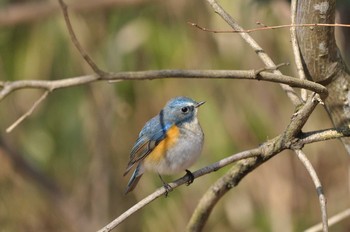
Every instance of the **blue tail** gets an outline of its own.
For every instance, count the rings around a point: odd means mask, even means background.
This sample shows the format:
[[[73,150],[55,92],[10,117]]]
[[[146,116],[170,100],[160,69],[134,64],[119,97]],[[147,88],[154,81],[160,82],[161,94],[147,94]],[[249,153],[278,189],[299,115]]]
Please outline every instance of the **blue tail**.
[[[144,173],[140,173],[140,167],[141,163],[140,162],[134,171],[127,185],[127,187],[125,191],[125,195],[126,194],[130,192],[135,188],[143,174]]]

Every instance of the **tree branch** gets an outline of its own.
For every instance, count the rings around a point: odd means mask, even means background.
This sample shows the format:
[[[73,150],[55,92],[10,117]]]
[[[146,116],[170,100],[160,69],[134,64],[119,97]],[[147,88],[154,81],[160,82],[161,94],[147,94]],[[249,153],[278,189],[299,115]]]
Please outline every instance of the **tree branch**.
[[[339,53],[336,43],[334,33],[334,27],[318,27],[316,31],[303,27],[297,27],[297,35],[304,66],[308,79],[322,84],[326,86],[329,92],[329,96],[325,101],[325,105],[328,113],[335,127],[341,127],[350,123],[350,102],[349,98],[350,82],[350,75]],[[310,1],[299,1],[297,8],[298,12],[296,20],[298,24],[309,23],[325,23],[334,24],[335,18],[335,0],[312,0]],[[350,138],[343,138],[342,141],[350,155]],[[310,9],[308,11],[304,9]]]
[[[302,163],[308,172],[314,183],[319,200],[320,203],[321,213],[322,222],[323,232],[328,232],[328,221],[326,205],[326,199],[324,193],[323,188],[315,170],[314,169],[311,163],[306,156],[302,150],[295,150],[295,152],[298,158]]]
[[[256,53],[258,56],[267,67],[267,68],[271,67],[275,67],[276,65],[273,61],[267,54],[258,44],[248,33],[240,33],[241,36],[247,43]],[[237,24],[235,20],[214,0],[207,0],[207,1],[218,15],[220,15],[234,30],[239,31],[243,31],[243,28]],[[298,95],[295,92],[290,86],[283,84],[281,84],[282,89],[286,92],[287,95],[295,106],[299,105],[302,102]],[[278,70],[276,70],[272,73],[279,74],[283,74]]]
[[[100,228],[99,232],[107,232],[112,230],[127,218],[137,211],[139,210],[153,201],[163,195],[168,191],[163,187],[161,187],[151,194],[130,208],[117,218],[101,229]],[[232,155],[213,164],[198,170],[192,173],[195,179],[206,174],[216,171],[225,166],[233,162],[243,159],[256,156],[261,152],[261,148],[254,149],[245,151]],[[188,178],[189,177],[185,176],[169,184],[173,189],[174,189],[188,182]]]
[[[337,223],[349,217],[350,217],[350,209],[347,209],[329,218],[328,222],[329,226],[335,225]],[[323,222],[322,222],[304,231],[307,232],[317,232],[322,230],[323,226]]]
[[[297,138],[293,140],[294,144],[283,144],[278,142],[283,140],[283,134],[280,135],[262,144],[260,147],[234,154],[215,163],[193,172],[194,178],[196,179],[202,176],[218,170],[234,162],[239,161],[227,173],[214,183],[201,199],[187,226],[187,231],[201,231],[200,229],[204,227],[206,221],[211,211],[220,198],[227,192],[234,187],[250,172],[280,152],[291,147],[301,147],[307,144],[350,136],[350,128],[348,127],[337,129],[330,129],[319,131],[315,131],[304,133],[299,133]],[[136,212],[166,193],[165,187],[161,187],[137,203],[107,225],[100,229],[98,232],[107,232],[112,230],[129,217]],[[187,175],[168,184],[174,189],[188,182]],[[348,216],[348,211],[346,216]],[[341,219],[343,219],[343,214]]]
[[[297,27],[293,26],[290,29],[291,39],[293,52],[296,66],[299,77],[299,78],[304,80],[307,78],[306,77],[302,63],[300,51],[297,39],[296,32],[296,28]],[[294,25],[296,24],[296,20],[295,22],[297,11],[297,0],[292,0],[291,3],[291,21],[292,25]],[[304,101],[306,101],[307,95],[307,93],[305,89],[302,89],[301,92],[301,99]]]
[[[202,228],[212,209],[221,197],[229,190],[234,187],[249,173],[257,167],[285,149],[300,148],[306,144],[338,138],[346,136],[350,136],[350,128],[346,127],[339,129],[332,129],[302,133],[284,132],[278,136],[264,143],[257,148],[245,151],[232,155],[213,164],[193,172],[195,179],[199,177],[220,169],[234,162],[239,161],[233,168],[215,183],[210,188],[200,201],[187,227],[188,231],[196,231],[196,228]],[[98,231],[105,232],[110,231],[134,213],[161,196],[165,194],[166,190],[162,187],[157,190],[136,204],[110,223]],[[313,105],[318,103],[314,101],[314,97],[310,97],[303,107],[297,109],[297,115],[291,119],[291,124],[302,122],[310,116],[309,112],[314,109]],[[169,184],[174,189],[181,185],[185,184],[188,180],[185,176]],[[286,134],[297,135],[291,142],[285,140]],[[286,130],[295,130],[299,127],[293,126],[288,126]]]
[[[248,159],[241,161],[210,187],[201,199],[196,208],[187,226],[187,231],[194,232],[201,231],[205,224],[213,208],[222,196],[239,183],[246,175],[265,162],[285,149],[293,149],[297,147],[303,147],[296,143],[300,140],[298,138],[301,134],[301,129],[318,103],[317,98],[313,95],[311,95],[302,107],[297,107],[296,112],[292,118],[290,123],[284,132],[272,140],[266,142],[260,146],[261,150],[261,154],[255,158]]]
[[[264,71],[257,74],[256,70],[152,70],[148,71],[121,72],[115,73],[106,73],[100,76],[94,74],[83,76],[57,80],[24,80],[8,82],[4,82],[0,81],[0,101],[4,99],[9,94],[17,90],[25,88],[34,88],[48,90],[50,92],[57,89],[64,88],[91,83],[104,80],[111,81],[122,81],[149,80],[171,78],[178,78],[219,79],[239,79],[258,80],[279,83],[283,83],[292,86],[292,87],[303,88],[319,93],[324,99],[328,95],[327,90],[324,86],[307,80],[301,80],[293,77],[280,74],[277,74]]]
[[[49,93],[48,89],[47,91],[44,92],[40,98],[36,101],[35,102],[29,110],[6,129],[6,132],[9,133],[16,127],[25,119],[32,114],[32,113],[39,104],[44,100],[45,100]]]
[[[101,75],[103,75],[105,72],[99,68],[89,55],[87,53],[81,45],[78,40],[72,27],[68,13],[68,8],[66,4],[65,4],[63,0],[58,0],[60,4],[64,17],[69,34],[73,43],[78,50],[81,55],[85,61],[86,61],[96,74]]]
[[[252,170],[256,168],[259,164],[254,161],[258,158],[252,158],[244,160],[238,161],[228,172],[216,181],[202,197],[198,205],[193,213],[187,226],[186,231],[191,232],[202,231],[207,220],[212,210],[216,204],[221,198],[226,193],[231,189],[237,185],[244,176]],[[261,156],[263,151],[261,150]]]

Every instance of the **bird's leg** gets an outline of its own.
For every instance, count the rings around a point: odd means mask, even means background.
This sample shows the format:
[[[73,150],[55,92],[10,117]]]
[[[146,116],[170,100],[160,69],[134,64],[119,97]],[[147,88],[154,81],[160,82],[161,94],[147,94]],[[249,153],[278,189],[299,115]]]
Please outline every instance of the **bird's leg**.
[[[191,171],[190,171],[186,169],[185,171],[186,171],[185,177],[186,176],[187,176],[189,180],[188,179],[187,186],[188,186],[193,183],[194,179],[194,176]]]
[[[173,189],[168,183],[163,180],[162,176],[158,173],[158,175],[161,180],[163,184],[163,186],[165,189],[166,190],[165,197],[167,197],[169,192],[171,192]]]

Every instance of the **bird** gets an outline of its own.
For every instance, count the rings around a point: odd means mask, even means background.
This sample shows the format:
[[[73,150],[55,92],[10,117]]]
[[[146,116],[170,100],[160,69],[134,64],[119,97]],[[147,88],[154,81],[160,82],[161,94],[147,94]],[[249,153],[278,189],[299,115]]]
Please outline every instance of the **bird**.
[[[152,171],[157,173],[161,180],[166,190],[166,196],[172,190],[171,186],[164,181],[161,175],[175,174],[185,170],[189,179],[187,185],[191,184],[194,179],[193,174],[187,169],[194,164],[199,157],[201,153],[204,141],[204,134],[197,117],[198,108],[203,105],[206,101],[197,102],[187,97],[179,96],[169,100],[159,114],[147,121],[141,130],[137,139],[130,153],[130,158],[124,176],[128,174],[133,167],[135,168],[126,187],[125,194],[133,191],[145,171]]]

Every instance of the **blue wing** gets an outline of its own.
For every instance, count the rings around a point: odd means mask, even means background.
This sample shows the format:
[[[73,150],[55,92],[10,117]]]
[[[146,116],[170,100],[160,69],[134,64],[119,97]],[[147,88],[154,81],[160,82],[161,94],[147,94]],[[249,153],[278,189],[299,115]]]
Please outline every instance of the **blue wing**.
[[[142,129],[137,140],[136,141],[131,151],[130,156],[130,160],[126,169],[124,176],[128,173],[135,163],[139,162],[139,161],[144,159],[166,136],[166,131],[173,125],[169,124],[165,124],[161,117],[157,115],[146,123]]]

